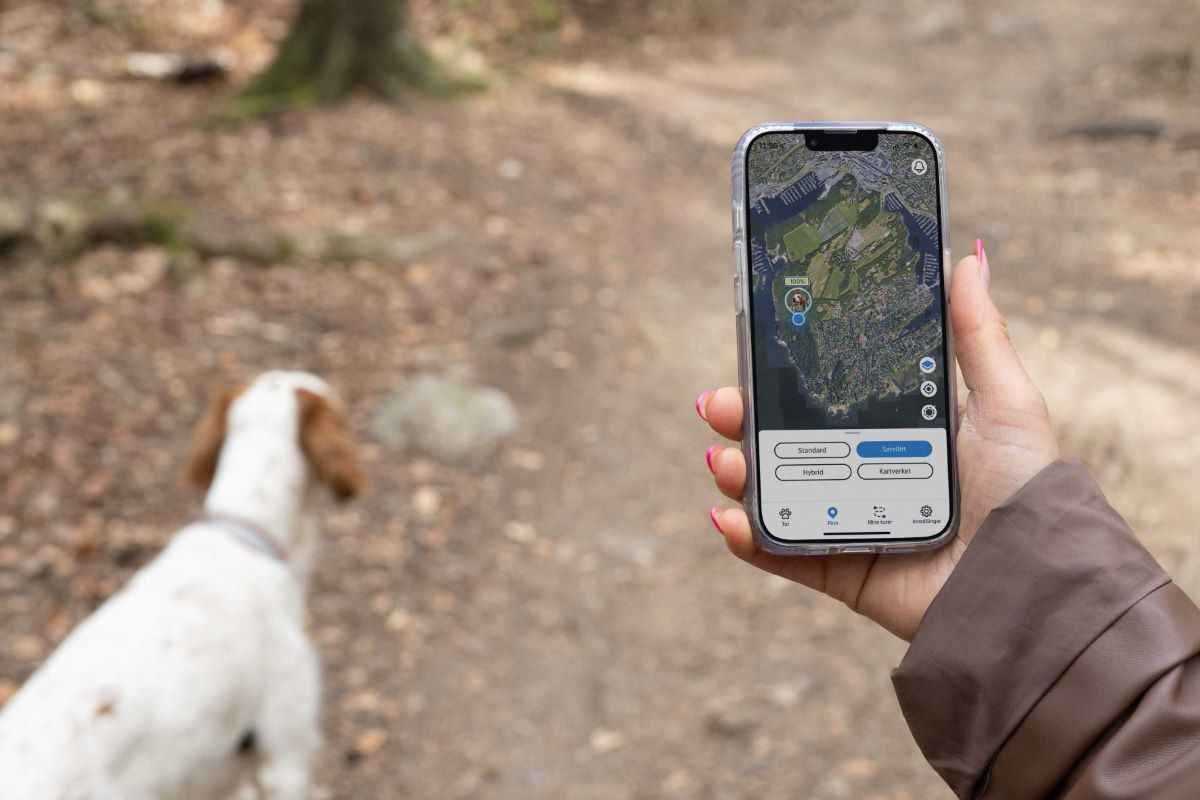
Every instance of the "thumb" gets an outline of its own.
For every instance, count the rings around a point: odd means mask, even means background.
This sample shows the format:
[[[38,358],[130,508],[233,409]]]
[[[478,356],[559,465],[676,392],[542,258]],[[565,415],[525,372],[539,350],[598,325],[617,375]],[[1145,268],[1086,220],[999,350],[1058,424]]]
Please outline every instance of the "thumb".
[[[988,287],[987,260],[981,242],[977,242],[977,255],[963,258],[955,267],[952,277],[950,304],[950,314],[956,357],[969,390],[986,392],[1001,391],[1008,393],[1033,386],[1008,336],[1006,322],[992,301]]]

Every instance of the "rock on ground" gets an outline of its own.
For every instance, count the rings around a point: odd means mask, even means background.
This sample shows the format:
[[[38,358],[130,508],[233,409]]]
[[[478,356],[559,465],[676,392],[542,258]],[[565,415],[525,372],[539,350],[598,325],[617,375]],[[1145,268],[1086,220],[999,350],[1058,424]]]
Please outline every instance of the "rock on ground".
[[[501,441],[518,429],[518,414],[507,394],[495,388],[474,386],[438,376],[422,375],[390,396],[382,403],[373,420],[372,430],[381,441],[396,447],[415,447],[444,462],[477,465],[492,455]]]

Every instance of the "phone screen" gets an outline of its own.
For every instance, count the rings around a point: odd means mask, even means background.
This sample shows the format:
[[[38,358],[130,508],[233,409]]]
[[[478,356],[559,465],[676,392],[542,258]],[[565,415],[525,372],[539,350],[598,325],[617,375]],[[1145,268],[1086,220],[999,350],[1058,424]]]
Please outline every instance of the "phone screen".
[[[917,133],[879,131],[862,134],[781,132],[760,134],[749,146],[747,156],[747,237],[750,289],[749,303],[761,525],[776,540],[917,540],[938,537],[952,520],[952,484],[942,239],[937,154],[930,140]]]

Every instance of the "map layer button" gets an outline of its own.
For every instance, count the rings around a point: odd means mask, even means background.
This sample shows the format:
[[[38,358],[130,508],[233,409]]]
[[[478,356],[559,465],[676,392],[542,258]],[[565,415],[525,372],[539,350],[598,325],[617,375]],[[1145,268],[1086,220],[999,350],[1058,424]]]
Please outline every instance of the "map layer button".
[[[902,480],[927,479],[933,476],[933,468],[931,464],[923,462],[913,463],[885,463],[863,464],[858,467],[858,476],[865,480]]]
[[[930,456],[932,452],[932,444],[927,441],[914,440],[910,441],[894,440],[896,441],[865,441],[858,443],[856,450],[859,458],[922,458]]]
[[[777,457],[781,459],[835,458],[848,457],[851,448],[847,442],[782,442],[775,445],[774,452]]]
[[[837,481],[850,479],[851,473],[850,466],[843,464],[787,464],[778,466],[775,471],[776,478],[781,481]]]

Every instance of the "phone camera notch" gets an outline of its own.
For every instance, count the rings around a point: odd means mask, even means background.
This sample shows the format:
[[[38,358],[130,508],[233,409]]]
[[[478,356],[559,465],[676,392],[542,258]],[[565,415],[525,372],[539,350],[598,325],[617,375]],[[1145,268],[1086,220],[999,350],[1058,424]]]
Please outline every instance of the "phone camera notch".
[[[879,133],[874,131],[862,131],[848,130],[846,131],[819,131],[809,132],[804,135],[806,147],[810,150],[817,151],[871,151],[877,148],[879,141]]]

